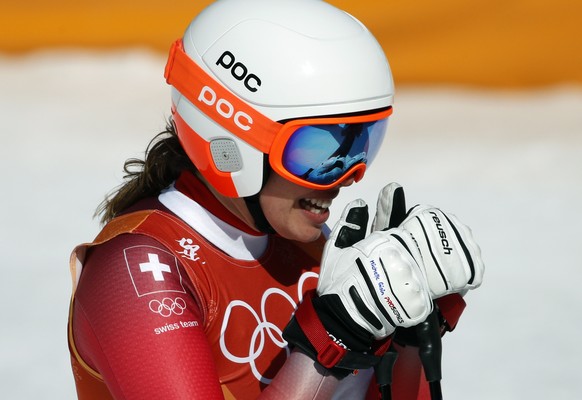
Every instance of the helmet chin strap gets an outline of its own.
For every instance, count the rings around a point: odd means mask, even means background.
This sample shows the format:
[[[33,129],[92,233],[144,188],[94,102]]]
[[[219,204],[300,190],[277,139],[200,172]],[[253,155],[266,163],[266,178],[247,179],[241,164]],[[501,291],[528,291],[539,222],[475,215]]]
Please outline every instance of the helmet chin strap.
[[[261,232],[268,234],[272,234],[276,233],[266,218],[263,211],[259,201],[260,192],[252,196],[245,197],[244,199],[248,209],[254,221],[256,228]]]
[[[256,227],[260,232],[268,234],[275,234],[276,232],[272,227],[268,221],[264,213],[259,201],[260,191],[256,194],[251,196],[244,197],[245,202],[248,209],[254,221]],[[265,154],[263,161],[263,179],[261,189],[265,186],[271,172],[267,154]]]

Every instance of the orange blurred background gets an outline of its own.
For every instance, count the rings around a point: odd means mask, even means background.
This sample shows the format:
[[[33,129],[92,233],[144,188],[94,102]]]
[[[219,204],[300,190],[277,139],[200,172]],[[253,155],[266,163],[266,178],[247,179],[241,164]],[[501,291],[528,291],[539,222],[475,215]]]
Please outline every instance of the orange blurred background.
[[[329,2],[353,14],[370,28],[382,44],[389,58],[397,84],[460,84],[491,87],[527,87],[560,84],[582,84],[582,2],[567,0],[488,0],[397,1],[377,0],[330,0]],[[211,0],[163,0],[144,0],[137,2],[126,0],[102,0],[97,2],[85,0],[30,0],[23,2],[0,0],[2,4],[0,18],[0,53],[16,54],[47,48],[74,48],[107,49],[131,46],[145,46],[165,53],[173,40],[179,37],[192,17],[208,4]]]

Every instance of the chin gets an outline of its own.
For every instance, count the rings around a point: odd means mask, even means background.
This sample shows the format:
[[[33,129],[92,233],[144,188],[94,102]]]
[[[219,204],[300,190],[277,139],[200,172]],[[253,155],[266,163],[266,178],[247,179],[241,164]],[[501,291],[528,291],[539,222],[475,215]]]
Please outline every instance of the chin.
[[[292,237],[283,236],[289,239],[297,241],[303,243],[308,243],[316,241],[322,234],[321,228],[315,227],[310,227],[310,228],[303,230],[300,232],[296,232],[290,235]]]

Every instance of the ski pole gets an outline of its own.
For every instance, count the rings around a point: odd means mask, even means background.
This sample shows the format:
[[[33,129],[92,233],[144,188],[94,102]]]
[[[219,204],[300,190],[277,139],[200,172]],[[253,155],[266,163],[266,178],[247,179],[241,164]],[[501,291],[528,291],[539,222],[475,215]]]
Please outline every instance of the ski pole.
[[[409,328],[397,328],[394,340],[405,345],[411,345],[419,348],[418,353],[423,366],[425,377],[429,385],[431,400],[443,400],[441,387],[442,371],[441,365],[442,351],[442,345],[440,327],[437,308],[435,306],[435,310],[428,316],[426,320],[416,326]],[[393,369],[397,356],[397,352],[393,344],[375,367],[376,378],[382,400],[392,400],[391,390]]]
[[[414,328],[418,340],[419,352],[419,356],[424,369],[426,379],[428,383],[432,400],[443,400],[441,387],[442,371],[441,365],[442,353],[442,345],[440,325],[436,307],[426,320]]]
[[[389,349],[382,357],[379,363],[374,366],[375,373],[378,387],[379,387],[380,395],[382,400],[392,400],[391,389],[393,368],[397,358],[398,354],[394,346],[395,345],[390,345]]]

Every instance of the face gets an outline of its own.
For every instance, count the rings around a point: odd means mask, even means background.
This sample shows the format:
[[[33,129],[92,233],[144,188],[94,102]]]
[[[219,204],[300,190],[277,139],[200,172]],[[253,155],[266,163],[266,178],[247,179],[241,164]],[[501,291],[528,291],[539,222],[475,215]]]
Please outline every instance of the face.
[[[303,187],[288,181],[275,173],[271,173],[260,195],[260,203],[266,218],[277,233],[285,238],[302,242],[310,242],[316,240],[321,234],[321,228],[330,216],[329,209],[333,199],[337,196],[341,187],[350,185],[354,182],[354,178],[350,178],[331,190],[316,190]]]

